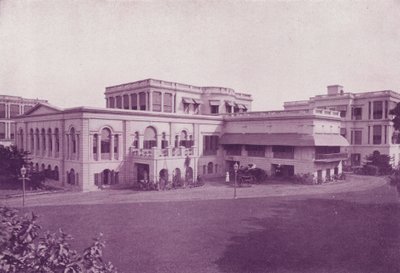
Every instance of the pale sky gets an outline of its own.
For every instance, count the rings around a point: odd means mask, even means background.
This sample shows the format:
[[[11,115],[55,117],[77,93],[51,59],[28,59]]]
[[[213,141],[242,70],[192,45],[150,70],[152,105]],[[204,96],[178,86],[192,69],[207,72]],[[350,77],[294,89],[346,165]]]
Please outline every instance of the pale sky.
[[[50,103],[60,107],[89,106],[105,106],[104,91],[107,86],[151,78],[180,82],[200,86],[221,86],[252,94],[254,99],[253,110],[268,110],[281,109],[284,101],[305,99],[318,94],[326,94],[326,85],[341,84],[346,91],[357,92],[392,89],[400,92],[400,1],[187,1],[15,1],[0,0],[0,94],[48,99]]]

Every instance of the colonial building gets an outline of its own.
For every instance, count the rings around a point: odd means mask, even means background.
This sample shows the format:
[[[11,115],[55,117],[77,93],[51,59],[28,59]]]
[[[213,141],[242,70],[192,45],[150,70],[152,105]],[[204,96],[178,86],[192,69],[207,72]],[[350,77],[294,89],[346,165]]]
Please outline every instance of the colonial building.
[[[365,161],[367,156],[371,154],[375,151],[389,155],[393,158],[393,164],[398,166],[400,158],[400,136],[398,131],[395,131],[389,113],[390,109],[393,109],[400,100],[400,94],[391,90],[356,93],[344,92],[343,87],[339,85],[327,86],[327,94],[312,97],[308,100],[300,101],[284,102],[284,110],[321,109],[327,109],[339,111],[341,118],[341,135],[347,139],[350,144],[349,148],[350,158],[348,163],[354,166],[361,166]]]
[[[40,103],[16,119],[17,146],[31,152],[33,168],[44,170],[63,185],[81,190],[94,190],[105,186],[116,185],[121,186],[132,185],[140,181],[179,180],[190,182],[199,176],[206,177],[222,176],[231,166],[234,161],[238,161],[243,165],[252,163],[266,170],[269,175],[292,175],[296,173],[313,173],[316,178],[323,179],[341,171],[341,161],[345,159],[347,142],[340,134],[340,112],[328,110],[273,111],[269,112],[247,112],[251,107],[251,96],[224,87],[201,87],[150,79],[142,81],[108,87],[105,92],[107,108],[79,107],[63,109],[44,103]]]
[[[33,99],[29,99],[16,96],[0,95],[0,145],[8,146],[14,142],[15,136],[15,127],[14,118],[19,115],[24,113],[33,107],[36,103],[41,102],[46,102],[45,100]]]

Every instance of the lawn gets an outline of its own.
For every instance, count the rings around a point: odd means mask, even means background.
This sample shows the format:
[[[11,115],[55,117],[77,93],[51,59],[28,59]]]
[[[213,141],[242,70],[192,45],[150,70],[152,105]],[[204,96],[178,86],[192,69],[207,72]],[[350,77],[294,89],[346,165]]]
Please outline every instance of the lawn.
[[[110,260],[123,272],[253,272],[387,272],[400,272],[400,207],[396,199],[387,200],[388,192],[395,190],[385,187],[365,192],[358,192],[347,194],[276,198],[257,198],[247,199],[141,203],[36,207],[30,209],[42,216],[40,221],[44,229],[49,229],[55,232],[60,227],[74,236],[73,246],[80,250],[88,245],[95,234],[102,232],[107,243],[105,254],[106,260]]]

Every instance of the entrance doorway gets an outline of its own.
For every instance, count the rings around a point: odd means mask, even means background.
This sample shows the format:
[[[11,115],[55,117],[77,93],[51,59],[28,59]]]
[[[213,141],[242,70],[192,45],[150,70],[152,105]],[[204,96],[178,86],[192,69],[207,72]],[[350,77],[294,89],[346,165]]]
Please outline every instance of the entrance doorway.
[[[271,168],[272,172],[273,175],[277,177],[290,177],[294,175],[294,166],[292,165],[286,165],[276,164],[272,164]]]
[[[147,183],[149,180],[149,165],[147,164],[142,164],[138,163],[137,165],[136,163],[137,169],[137,181],[139,181]]]

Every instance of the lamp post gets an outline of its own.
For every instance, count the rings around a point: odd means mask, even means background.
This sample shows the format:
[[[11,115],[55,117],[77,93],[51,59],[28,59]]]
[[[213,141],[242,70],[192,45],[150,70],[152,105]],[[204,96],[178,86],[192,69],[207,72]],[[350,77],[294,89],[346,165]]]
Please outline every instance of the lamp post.
[[[234,181],[234,199],[238,198],[236,196],[237,177],[237,174],[239,166],[237,162],[235,162],[234,167],[235,178]]]
[[[23,197],[22,202],[23,208],[25,204],[25,180],[26,180],[25,176],[27,171],[25,167],[24,168],[24,164],[20,170],[22,178],[23,190],[22,199]]]

